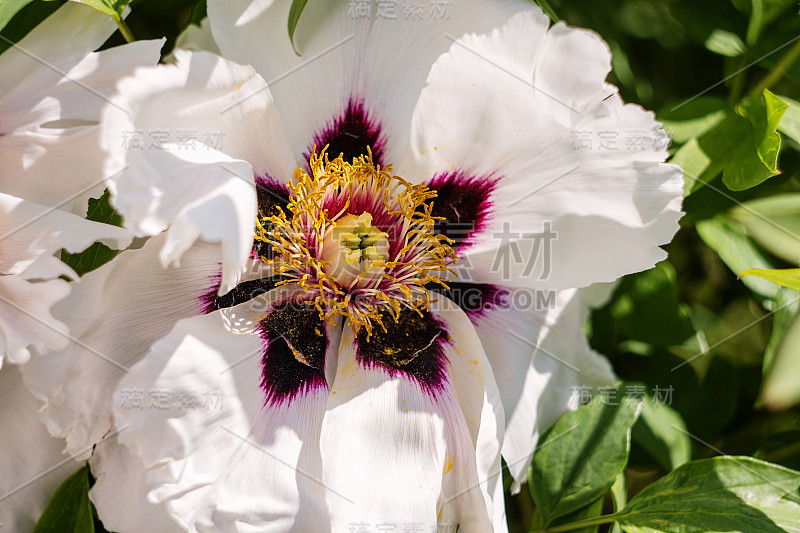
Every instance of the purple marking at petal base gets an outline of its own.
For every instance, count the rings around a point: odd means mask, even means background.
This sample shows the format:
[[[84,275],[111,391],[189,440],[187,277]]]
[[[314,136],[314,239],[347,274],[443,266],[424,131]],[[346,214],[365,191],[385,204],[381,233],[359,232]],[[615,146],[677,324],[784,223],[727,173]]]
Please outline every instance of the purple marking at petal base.
[[[374,162],[384,168],[383,158],[385,147],[385,139],[381,131],[381,124],[369,114],[365,107],[364,100],[351,97],[341,115],[328,123],[322,131],[314,135],[314,142],[318,153],[328,144],[327,152],[332,159],[342,154],[345,161],[350,162],[354,158],[367,154],[367,145],[371,149]],[[306,158],[311,155],[313,145],[308,148]]]
[[[286,185],[281,183],[269,176],[256,176],[255,180],[258,204],[258,211],[259,217],[268,216],[275,214],[274,208],[278,206],[285,209],[289,202],[289,191]]]
[[[366,330],[362,327],[356,337],[357,359],[365,368],[381,368],[392,376],[400,375],[408,377],[419,384],[422,390],[434,397],[441,391],[446,380],[447,359],[443,346],[452,342],[445,325],[429,312],[423,311],[421,316],[415,311],[405,309],[399,313],[398,322],[387,313],[382,317],[386,332],[377,325],[373,328],[371,337],[367,340]]]
[[[209,277],[209,289],[198,298],[202,306],[202,314],[208,314],[218,309],[216,302],[218,297],[218,292],[221,282],[222,277],[221,274],[221,263],[217,272]]]
[[[258,218],[260,219],[277,214],[279,207],[285,211],[289,202],[289,191],[287,187],[270,176],[257,176],[255,180],[258,205]],[[251,259],[257,259],[262,256],[271,258],[272,253],[268,244],[262,241],[254,240],[253,247],[251,251]]]
[[[446,219],[436,223],[436,231],[454,240],[453,248],[457,251],[473,244],[475,235],[483,231],[492,213],[491,196],[497,183],[500,178],[493,175],[479,176],[470,176],[462,171],[439,173],[426,183],[428,187],[437,191],[437,197],[433,199],[433,206],[432,215]]]
[[[221,296],[218,295],[219,283],[221,276],[217,275],[216,285],[211,288],[208,292],[201,297],[204,307],[205,314],[221,309],[232,307],[248,301],[268,292],[274,288],[281,279],[279,276],[248,281],[240,283],[233,289],[227,293]]]
[[[270,312],[261,320],[260,329],[265,348],[262,360],[262,376],[261,385],[265,395],[265,405],[276,406],[289,403],[299,395],[305,394],[328,387],[325,377],[324,368],[328,342],[325,332],[325,325],[314,307],[298,301],[286,300],[275,304]],[[292,347],[300,353],[305,362],[301,362],[295,355]]]
[[[449,288],[437,287],[430,289],[447,297],[459,306],[467,315],[474,324],[489,311],[507,309],[511,306],[511,290],[497,285],[447,281]]]

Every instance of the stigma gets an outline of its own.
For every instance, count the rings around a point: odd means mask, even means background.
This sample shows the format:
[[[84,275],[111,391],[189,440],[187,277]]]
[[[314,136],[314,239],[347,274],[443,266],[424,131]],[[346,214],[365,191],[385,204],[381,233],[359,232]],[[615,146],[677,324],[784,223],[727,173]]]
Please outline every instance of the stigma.
[[[389,250],[388,234],[372,226],[372,215],[366,211],[358,215],[348,214],[333,222],[330,230],[323,240],[321,248],[321,258],[323,262],[323,271],[331,277],[339,287],[350,289],[368,286],[384,272]]]

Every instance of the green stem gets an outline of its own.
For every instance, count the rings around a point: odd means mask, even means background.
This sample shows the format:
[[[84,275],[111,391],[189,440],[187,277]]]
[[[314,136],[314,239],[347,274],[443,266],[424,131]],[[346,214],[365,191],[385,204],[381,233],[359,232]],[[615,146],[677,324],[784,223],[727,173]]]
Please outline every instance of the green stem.
[[[736,104],[740,99],[743,92],[745,79],[746,69],[745,70],[746,62],[745,55],[739,61],[738,69],[739,71],[734,79],[729,97],[729,104]]]
[[[557,533],[571,531],[582,528],[614,522],[621,515],[618,513],[612,513],[614,514],[604,515],[567,524],[557,526],[547,527],[538,530],[534,533]]]
[[[120,16],[119,14],[113,14],[112,17],[116,23],[122,35],[128,43],[132,43],[136,40],[132,32],[125,22]]]
[[[551,19],[554,23],[560,20],[558,16],[553,9],[549,4],[548,0],[536,0],[536,2],[539,6]]]
[[[790,49],[760,81],[747,95],[755,98],[760,97],[764,89],[768,89],[781,79],[785,72],[800,56],[800,38],[799,38]]]

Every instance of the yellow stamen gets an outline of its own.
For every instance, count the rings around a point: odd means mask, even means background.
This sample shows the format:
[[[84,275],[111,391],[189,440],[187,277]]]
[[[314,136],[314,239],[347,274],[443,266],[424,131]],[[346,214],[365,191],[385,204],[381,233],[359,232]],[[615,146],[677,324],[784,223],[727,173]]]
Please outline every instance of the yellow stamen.
[[[431,216],[436,191],[422,185],[413,185],[398,176],[391,175],[391,167],[381,168],[373,163],[371,151],[348,164],[341,156],[329,161],[325,147],[319,155],[312,154],[309,163],[311,174],[296,168],[294,181],[288,185],[291,198],[286,211],[279,209],[276,215],[264,217],[257,221],[255,238],[271,246],[274,258],[261,257],[265,263],[272,265],[275,273],[284,277],[282,284],[295,284],[307,293],[307,301],[319,311],[321,318],[331,321],[337,313],[349,318],[355,334],[362,325],[370,335],[374,322],[384,328],[380,313],[388,311],[396,320],[402,308],[421,311],[430,307],[430,297],[426,285],[434,283],[447,287],[440,277],[456,258],[447,236],[433,233],[435,221],[441,218]],[[336,271],[340,251],[346,262],[359,265],[356,275],[347,277]],[[391,227],[375,227],[378,218]],[[360,213],[348,212],[356,205]],[[390,251],[390,243],[394,242],[394,251]]]

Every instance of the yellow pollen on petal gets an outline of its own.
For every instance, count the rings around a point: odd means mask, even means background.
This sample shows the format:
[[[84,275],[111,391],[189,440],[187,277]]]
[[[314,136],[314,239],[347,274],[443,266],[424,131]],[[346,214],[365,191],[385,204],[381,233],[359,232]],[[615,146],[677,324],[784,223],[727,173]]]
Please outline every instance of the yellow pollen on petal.
[[[293,284],[307,293],[305,301],[317,308],[321,318],[331,321],[337,314],[349,318],[354,334],[363,326],[370,335],[375,323],[385,329],[382,320],[387,314],[397,320],[402,309],[420,311],[430,308],[430,298],[426,285],[433,283],[447,287],[442,277],[456,258],[450,239],[434,231],[434,223],[442,218],[432,216],[432,203],[437,193],[424,185],[414,185],[391,173],[391,166],[383,168],[373,162],[372,151],[347,163],[342,156],[330,160],[324,148],[318,156],[314,150],[309,160],[310,173],[301,168],[296,169],[294,179],[288,186],[290,199],[286,209],[276,208],[277,214],[257,219],[255,239],[268,245],[270,257],[262,256],[262,260],[273,267],[274,273],[283,277],[281,284]]]
[[[443,469],[443,475],[447,474],[452,468],[454,464],[454,460],[455,458],[453,454],[448,452],[446,455],[445,462]]]

